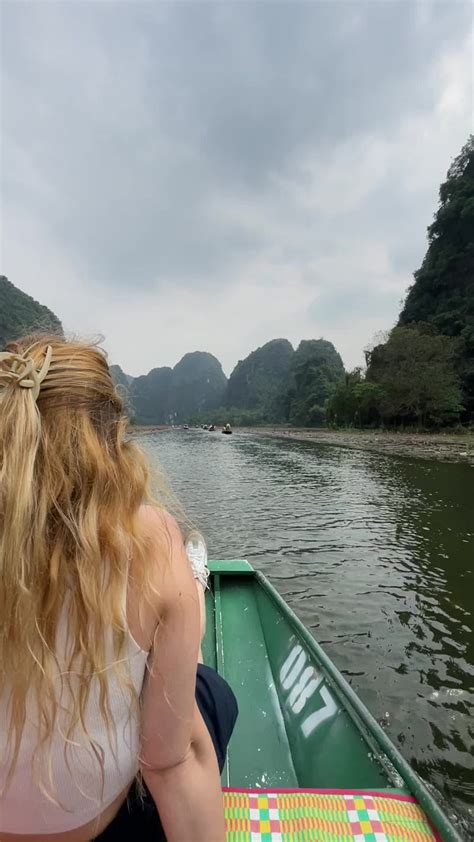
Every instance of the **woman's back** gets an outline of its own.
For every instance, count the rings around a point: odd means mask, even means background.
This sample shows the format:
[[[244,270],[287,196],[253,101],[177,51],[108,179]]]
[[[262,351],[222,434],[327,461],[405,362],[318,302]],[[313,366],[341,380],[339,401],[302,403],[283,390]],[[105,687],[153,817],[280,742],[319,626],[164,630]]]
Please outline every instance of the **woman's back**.
[[[139,705],[148,654],[156,625],[157,599],[149,558],[151,548],[143,505],[149,498],[147,465],[140,451],[125,436],[127,424],[104,354],[95,346],[40,335],[20,340],[0,355],[0,626],[0,669],[4,677],[0,692],[0,834],[64,833],[93,821],[127,790],[138,769],[140,729]],[[153,546],[155,565],[166,565],[167,554],[164,537],[161,547]],[[138,614],[145,614],[144,633]],[[160,515],[166,533],[165,514]]]
[[[0,813],[0,838],[4,833],[29,834],[63,833],[95,820],[126,790],[137,773],[139,764],[140,722],[138,705],[130,705],[130,694],[125,692],[112,667],[107,677],[107,688],[109,712],[114,732],[106,733],[100,707],[100,687],[97,680],[92,679],[82,724],[77,724],[70,730],[70,712],[78,695],[82,675],[69,675],[67,680],[58,680],[57,685],[55,726],[48,753],[34,759],[39,740],[38,715],[34,700],[30,700],[16,764]],[[129,634],[123,654],[127,675],[137,699],[142,690],[148,655]],[[58,628],[58,643],[55,651],[59,667],[65,671],[68,663],[66,625],[66,610]],[[106,657],[112,666],[114,660],[112,634],[107,634]],[[0,737],[0,757],[7,757],[7,732],[3,728]],[[0,699],[0,721],[6,721],[6,693]],[[0,788],[6,787],[6,770],[0,767]],[[84,741],[83,728],[87,731],[88,739]],[[45,786],[49,795],[45,799]]]
[[[147,464],[141,452],[126,435],[127,423],[104,354],[95,346],[41,335],[20,340],[0,355],[0,669],[2,684],[0,688],[0,837],[3,841],[40,839],[44,842],[86,842],[101,833],[118,811],[139,768],[159,810],[168,840],[223,840],[224,828],[217,761],[211,739],[195,700],[196,670],[200,641],[199,600],[177,523],[150,498]],[[235,700],[229,709],[235,719]]]

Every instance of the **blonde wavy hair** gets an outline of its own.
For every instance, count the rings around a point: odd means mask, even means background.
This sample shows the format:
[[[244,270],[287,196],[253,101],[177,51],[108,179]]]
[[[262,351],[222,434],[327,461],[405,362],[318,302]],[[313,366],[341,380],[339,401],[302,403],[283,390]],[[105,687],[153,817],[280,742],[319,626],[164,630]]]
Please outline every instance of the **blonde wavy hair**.
[[[10,344],[0,359],[0,693],[8,692],[9,781],[16,765],[27,714],[27,697],[38,705],[39,749],[49,742],[56,724],[58,681],[73,673],[82,677],[71,714],[70,732],[79,727],[87,739],[85,715],[92,679],[99,681],[101,712],[108,729],[111,724],[108,704],[106,643],[112,629],[114,661],[120,671],[127,634],[124,603],[132,555],[134,581],[145,600],[153,598],[147,543],[140,529],[139,508],[145,501],[153,502],[146,459],[135,443],[126,437],[127,427],[122,401],[114,386],[105,354],[98,346],[64,339],[55,335],[33,335]],[[68,663],[60,669],[55,652],[58,626],[67,599]],[[124,686],[130,686],[125,670],[120,677]]]

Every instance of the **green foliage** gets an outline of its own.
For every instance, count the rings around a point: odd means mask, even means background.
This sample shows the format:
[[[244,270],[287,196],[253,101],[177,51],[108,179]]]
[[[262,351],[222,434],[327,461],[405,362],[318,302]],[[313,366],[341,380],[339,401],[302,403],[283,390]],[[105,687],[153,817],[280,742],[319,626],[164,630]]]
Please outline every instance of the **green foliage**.
[[[379,415],[379,409],[382,396],[382,389],[378,384],[369,382],[366,379],[354,385],[354,396],[356,403],[356,410],[355,421],[361,426],[373,425],[378,421]]]
[[[429,322],[439,332],[448,336],[460,338],[459,369],[467,418],[474,418],[474,137],[472,135],[449,169],[446,180],[440,187],[440,204],[433,223],[428,230],[428,249],[421,267],[414,275],[415,281],[409,291],[399,319],[399,325],[403,326],[420,322]]]
[[[432,326],[419,324],[415,327],[398,327],[392,330],[387,342],[376,346],[368,355],[368,367],[366,379],[359,368],[347,374],[337,384],[328,402],[327,411],[328,422],[335,426],[376,426],[381,422],[385,424],[416,424],[426,426],[439,426],[457,422],[461,408],[461,395],[456,367],[459,343],[454,339],[436,333]]]
[[[367,383],[379,388],[375,394],[378,413],[385,423],[414,423],[437,426],[457,421],[462,408],[458,374],[456,370],[458,343],[450,337],[434,333],[430,326],[423,331],[419,327],[398,327],[392,330],[388,342],[375,347],[369,355],[367,375]]]
[[[0,276],[0,349],[4,347],[8,342],[22,335],[39,330],[53,332],[62,334],[62,325],[58,318],[46,307],[38,303],[34,299],[11,284],[5,276]]]
[[[378,384],[369,382],[364,379],[361,368],[357,368],[353,371],[345,374],[344,378],[337,383],[327,404],[327,419],[329,424],[333,426],[356,426],[360,427],[377,425],[381,419],[379,409],[381,397],[381,389]]]
[[[258,348],[243,360],[238,362],[231,375],[227,387],[226,404],[230,407],[255,411],[268,421],[278,421],[283,417],[284,411],[282,403],[282,397],[288,381],[291,361],[294,351],[288,340],[284,339],[275,339]]]
[[[291,424],[302,426],[320,426],[325,423],[326,413],[326,404],[336,384],[344,374],[343,364],[340,356],[332,344],[324,339],[318,340],[303,340],[293,356],[290,373],[290,383],[286,396],[285,404],[286,414]]]

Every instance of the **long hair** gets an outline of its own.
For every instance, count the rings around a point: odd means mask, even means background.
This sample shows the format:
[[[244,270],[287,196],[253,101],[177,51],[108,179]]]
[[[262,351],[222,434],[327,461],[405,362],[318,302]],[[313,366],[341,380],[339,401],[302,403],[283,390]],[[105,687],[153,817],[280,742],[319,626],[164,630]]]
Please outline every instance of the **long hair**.
[[[105,355],[97,346],[41,333],[14,342],[6,349],[29,361],[29,371],[40,371],[48,354],[52,359],[39,389],[21,388],[17,367],[9,365],[6,353],[0,360],[0,693],[8,692],[9,780],[14,771],[27,715],[27,700],[34,700],[39,731],[38,746],[43,748],[50,740],[56,725],[58,684],[67,674],[81,675],[70,718],[70,730],[79,727],[87,742],[86,710],[92,679],[99,682],[100,709],[107,729],[111,728],[107,690],[107,640],[113,639],[114,662],[120,672],[127,635],[124,603],[132,556],[134,583],[146,600],[153,596],[146,540],[140,531],[139,506],[151,498],[146,459],[134,442],[126,438],[127,423],[120,398],[113,383]],[[58,664],[56,646],[59,621],[67,604],[67,666]],[[129,685],[125,671],[120,678],[124,687]]]

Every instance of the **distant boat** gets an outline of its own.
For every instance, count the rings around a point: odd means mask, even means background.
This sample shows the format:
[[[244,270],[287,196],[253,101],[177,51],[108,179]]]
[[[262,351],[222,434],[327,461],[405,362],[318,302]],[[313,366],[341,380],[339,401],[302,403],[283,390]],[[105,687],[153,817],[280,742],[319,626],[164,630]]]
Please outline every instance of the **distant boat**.
[[[207,429],[212,432],[216,429],[214,424],[210,424],[212,425],[209,425]]]
[[[184,424],[183,427],[183,429],[187,430],[189,429],[189,425],[188,424]]]
[[[224,434],[228,434],[226,435],[232,434],[232,430],[230,426],[231,425],[227,423],[223,428],[221,432]]]

